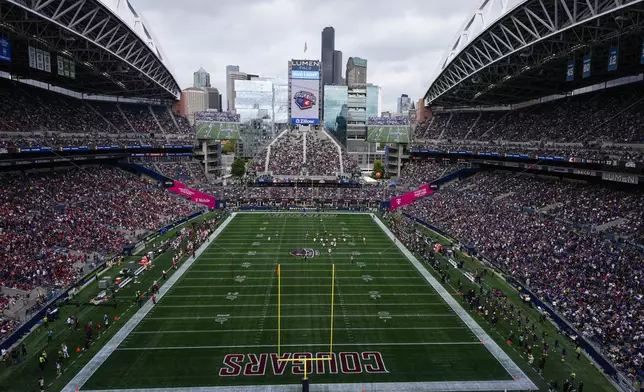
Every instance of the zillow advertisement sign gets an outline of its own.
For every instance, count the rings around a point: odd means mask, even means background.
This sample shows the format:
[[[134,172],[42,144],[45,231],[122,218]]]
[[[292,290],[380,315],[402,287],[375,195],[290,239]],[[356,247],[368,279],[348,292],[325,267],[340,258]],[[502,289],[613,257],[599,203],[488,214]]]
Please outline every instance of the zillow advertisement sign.
[[[319,110],[321,103],[319,99],[320,83],[320,62],[316,60],[292,60],[291,65],[291,76],[290,80],[291,94],[290,100],[291,116],[291,124],[315,125],[319,125]]]

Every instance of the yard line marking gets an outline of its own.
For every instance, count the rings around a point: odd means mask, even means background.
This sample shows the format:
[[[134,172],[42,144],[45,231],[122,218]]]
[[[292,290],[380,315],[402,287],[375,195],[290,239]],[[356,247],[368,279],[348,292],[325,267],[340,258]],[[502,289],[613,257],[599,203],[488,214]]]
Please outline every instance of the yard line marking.
[[[253,345],[237,345],[205,346],[177,346],[155,347],[120,347],[115,350],[120,351],[137,351],[160,350],[173,350],[226,349],[249,348],[276,348],[276,344],[262,345]],[[386,343],[336,343],[336,346],[347,347],[363,347],[386,346],[422,346],[445,345],[483,345],[483,343],[479,341],[468,341],[466,342],[408,342]],[[329,347],[328,343],[318,344],[302,343],[304,344],[283,344],[282,347]]]
[[[188,307],[193,308],[209,308],[232,307],[263,307],[268,306],[277,307],[276,303],[266,305],[264,304],[247,304],[226,303],[222,304],[193,304],[171,305],[156,304],[156,308],[184,308]],[[374,301],[370,302],[360,303],[345,303],[341,306],[375,306],[373,305],[382,306],[419,306],[419,307],[427,305],[447,305],[443,302],[427,303],[381,303]],[[317,302],[319,303],[292,303],[282,304],[282,306],[290,306],[294,307],[307,306],[330,306],[330,304]]]
[[[146,317],[146,320],[207,320],[216,319],[218,316],[187,316],[183,317],[179,316],[178,317],[171,316],[167,317]],[[406,317],[406,318],[425,317],[454,317],[458,315],[452,313],[442,314],[434,313],[436,314],[390,314],[388,316],[401,318]],[[228,320],[241,319],[254,319],[262,317],[271,318],[277,318],[277,315],[245,315],[243,316],[227,316]],[[310,318],[314,317],[323,318],[330,318],[330,314],[318,315],[305,314],[303,315],[282,315],[281,318]],[[337,318],[343,317],[358,318],[364,318],[381,317],[377,314],[367,314],[363,315],[351,314],[346,316],[338,315],[333,316]]]
[[[175,330],[143,331],[134,331],[130,334],[164,334],[166,333],[171,334],[194,333],[225,333],[248,332],[254,332],[261,331],[258,329],[237,329],[215,330],[210,329],[208,330]],[[352,330],[364,331],[397,330],[457,330],[469,329],[465,326],[454,326],[450,327],[444,326],[438,327],[381,327],[359,328],[338,328],[334,327],[334,330],[341,330],[345,331]],[[311,331],[311,328],[289,328],[284,331]],[[278,329],[262,329],[262,331],[269,332],[276,332]],[[329,328],[316,328],[316,330],[325,331],[331,330]]]

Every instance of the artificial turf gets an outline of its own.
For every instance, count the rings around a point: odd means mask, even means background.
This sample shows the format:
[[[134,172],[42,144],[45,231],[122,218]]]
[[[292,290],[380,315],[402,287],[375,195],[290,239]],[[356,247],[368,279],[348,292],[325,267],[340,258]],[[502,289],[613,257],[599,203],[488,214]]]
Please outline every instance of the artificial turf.
[[[409,382],[511,380],[511,376],[427,282],[377,225],[369,214],[286,214],[237,214],[226,228],[87,381],[82,390],[242,385],[295,384],[300,382],[302,364],[277,362],[277,351],[284,357],[297,353],[325,353],[329,351],[331,326],[331,269],[335,265],[333,349],[338,370],[326,363],[323,374],[315,363],[308,370],[313,383]],[[281,344],[278,349],[278,277],[276,272],[278,263],[280,267],[281,293]],[[290,254],[297,249],[312,249],[315,257],[305,259]],[[338,242],[330,253],[320,245],[320,237]]]

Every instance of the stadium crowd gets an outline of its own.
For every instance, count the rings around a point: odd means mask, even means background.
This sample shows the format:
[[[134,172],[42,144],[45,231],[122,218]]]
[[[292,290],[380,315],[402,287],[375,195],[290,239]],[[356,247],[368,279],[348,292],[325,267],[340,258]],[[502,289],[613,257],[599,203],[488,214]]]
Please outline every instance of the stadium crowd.
[[[568,219],[579,222],[603,222],[615,216],[626,215],[630,208],[637,208],[640,219],[642,214],[641,194],[632,195],[584,186],[580,188],[564,183],[551,182],[504,173],[481,173],[444,189],[430,198],[423,199],[403,208],[406,213],[424,220],[468,245],[474,246],[479,253],[495,265],[521,281],[571,321],[583,335],[605,347],[607,356],[623,370],[632,374],[641,371],[644,361],[644,314],[642,307],[641,283],[644,278],[644,256],[642,251],[629,243],[614,242],[599,234],[583,230]],[[555,220],[549,215],[532,213],[527,207],[542,207],[559,202],[559,210],[548,210],[548,214],[563,214],[567,219]]]
[[[304,136],[303,133],[295,131],[287,131],[282,135],[270,146],[269,163],[268,170],[274,174],[287,175],[300,175],[304,160],[303,151]]]
[[[162,160],[142,160],[144,161],[136,162],[149,169],[165,176],[188,185],[206,184],[208,182],[200,163],[194,160],[178,160],[174,161]]]
[[[166,107],[140,104],[82,100],[22,83],[0,78],[0,147],[4,148],[23,147],[46,147],[114,145],[147,144],[160,146],[182,140],[191,146],[193,143],[193,132],[186,119],[173,113]]]
[[[354,188],[346,187],[325,187],[293,186],[282,187],[270,186],[248,186],[241,184],[231,184],[224,186],[210,186],[204,189],[198,188],[204,192],[206,191],[214,196],[218,199],[227,200],[227,204],[237,206],[252,200],[259,202],[276,203],[287,202],[288,200],[309,201],[316,199],[320,199],[329,201],[338,206],[345,206],[349,201],[358,202],[378,202],[386,199],[390,197],[385,187],[374,185],[366,185]]]
[[[340,175],[340,162],[342,162],[343,174],[349,175],[359,172],[359,166],[351,156],[328,135],[325,131],[315,130],[304,133],[293,129],[279,136],[270,147],[270,155],[267,148],[263,149],[255,158],[249,167],[256,172],[264,172],[266,159],[268,159],[268,170],[274,175],[283,175],[336,176]]]
[[[640,115],[644,108],[642,83],[633,83],[571,96],[524,107],[516,110],[496,111],[437,113],[434,118],[420,124],[416,129],[416,139],[437,139],[498,140],[520,142],[547,140],[557,142],[569,142],[580,143],[600,140],[618,143],[644,143],[644,118]]]
[[[306,168],[309,175],[314,176],[318,176],[331,175],[340,173],[340,157],[337,145],[326,135],[321,131],[311,131],[306,136]]]
[[[196,211],[198,207],[157,187],[148,185],[129,173],[108,167],[84,167],[64,171],[11,174],[2,175],[3,186],[0,191],[0,285],[25,290],[40,286],[63,288],[74,282],[81,275],[83,266],[105,256],[121,251],[123,245],[137,240],[147,232]]]
[[[644,161],[644,149],[638,148],[634,146],[614,145],[591,146],[578,144],[574,146],[539,143],[540,142],[522,143],[502,142],[504,143],[489,142],[454,141],[444,140],[431,143],[417,143],[411,148],[441,151],[445,152],[452,151],[465,151],[473,154],[486,153],[496,153],[500,155],[514,155],[534,159],[543,159],[539,157],[556,157],[561,161],[575,161],[586,160],[599,161],[612,160],[635,161],[640,162]]]
[[[420,160],[412,160],[402,168],[400,176],[396,182],[396,188],[401,191],[405,192],[422,185],[427,184],[434,180],[441,178],[457,170],[458,169],[457,165],[449,163],[436,163],[432,161],[418,159]]]

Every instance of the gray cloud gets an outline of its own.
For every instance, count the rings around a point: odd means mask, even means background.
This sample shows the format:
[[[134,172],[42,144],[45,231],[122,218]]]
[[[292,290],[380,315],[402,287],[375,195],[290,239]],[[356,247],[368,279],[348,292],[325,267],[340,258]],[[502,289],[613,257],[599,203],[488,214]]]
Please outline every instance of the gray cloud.
[[[231,64],[239,65],[242,71],[267,76],[287,77],[287,60],[295,58],[319,59],[321,32],[325,26],[332,26],[336,29],[335,48],[342,51],[344,63],[351,55],[368,59],[368,81],[382,87],[384,110],[395,110],[396,98],[403,92],[418,100],[427,89],[441,57],[467,16],[475,10],[481,0],[399,0],[395,2],[387,0],[328,0],[308,3],[291,0],[245,0],[229,1],[195,0],[130,0],[147,21],[161,45],[182,88],[192,85],[192,73],[202,66],[210,72],[212,84],[223,92],[225,88],[225,66]],[[305,41],[308,47],[307,53],[303,52]]]

